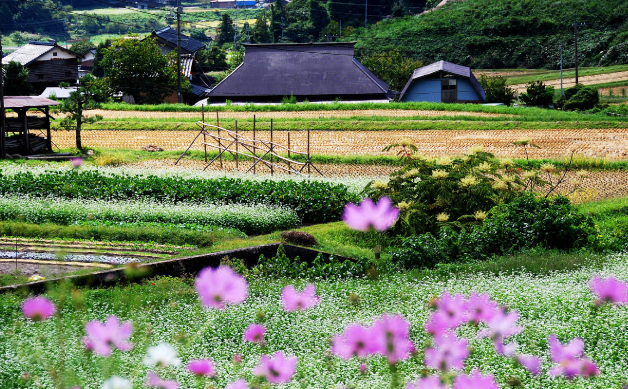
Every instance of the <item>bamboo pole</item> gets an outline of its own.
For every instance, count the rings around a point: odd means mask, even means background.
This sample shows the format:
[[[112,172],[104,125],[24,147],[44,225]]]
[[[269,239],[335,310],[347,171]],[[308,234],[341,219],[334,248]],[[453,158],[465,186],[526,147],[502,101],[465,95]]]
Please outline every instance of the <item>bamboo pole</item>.
[[[273,119],[271,119],[270,126],[270,150],[271,152],[270,159],[271,165],[270,163],[271,175],[272,177],[274,173],[273,164],[274,161],[272,153],[273,151]]]
[[[235,121],[235,131],[236,139],[235,148],[236,152],[235,157],[235,162],[236,170],[239,171],[239,167],[238,148],[238,142],[239,144],[238,135],[238,123],[236,119]]]
[[[291,150],[290,133],[289,131],[287,135],[288,151],[288,159],[291,159]],[[291,164],[292,163],[288,162],[288,166],[290,170],[291,168]],[[289,175],[291,174],[289,169],[289,171],[288,170]]]
[[[253,128],[253,153],[256,157],[256,149],[255,145],[256,145],[255,141],[256,131],[256,115],[254,115]],[[253,167],[253,172],[254,176],[256,174],[255,165]]]
[[[308,175],[310,175],[310,163],[311,165],[310,156],[310,130],[308,127],[307,138],[307,151]]]
[[[205,130],[205,126],[203,126],[202,129],[203,133],[204,149],[204,159],[207,164],[207,148]],[[202,123],[205,124],[205,118],[204,107],[204,103],[202,106]]]

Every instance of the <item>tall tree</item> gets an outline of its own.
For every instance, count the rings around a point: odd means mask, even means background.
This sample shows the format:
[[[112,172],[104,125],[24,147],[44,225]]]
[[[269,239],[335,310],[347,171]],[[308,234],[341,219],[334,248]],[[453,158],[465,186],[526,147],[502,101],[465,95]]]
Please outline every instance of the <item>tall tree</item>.
[[[226,43],[233,43],[235,34],[235,31],[233,25],[233,21],[229,14],[223,13],[221,22],[219,26],[220,31],[217,37],[217,45],[221,46]]]
[[[29,76],[29,70],[18,62],[11,61],[4,69],[5,73],[3,77],[4,81],[4,94],[7,96],[27,96],[33,94],[33,89],[30,83],[27,81]]]
[[[271,7],[271,18],[270,31],[273,42],[277,43],[281,42],[282,30],[282,17],[284,18],[283,23],[284,27],[287,26],[287,20],[285,16],[285,11],[282,0],[276,0],[274,4]]]
[[[102,116],[85,117],[83,112],[98,108],[99,103],[106,101],[111,95],[111,91],[106,81],[97,79],[91,75],[87,75],[79,80],[79,85],[76,91],[70,93],[69,98],[64,100],[60,108],[61,112],[69,113],[69,115],[62,119],[61,126],[69,130],[74,129],[76,132],[76,147],[82,151],[81,129],[83,124],[94,122],[102,119]]]
[[[165,97],[177,91],[177,74],[176,51],[169,52],[168,56],[164,56],[156,42],[152,37],[142,39],[119,39],[113,42],[112,46],[106,49],[103,58],[100,63],[113,90],[117,92],[122,92],[132,96],[137,104],[158,104],[163,102]],[[186,78],[182,78],[185,88],[189,87],[189,82]]]
[[[100,78],[105,76],[105,72],[101,65],[101,62],[104,56],[106,49],[112,45],[112,40],[107,40],[104,42],[100,43],[97,47],[96,53],[94,58],[92,74],[96,77]]]
[[[223,71],[229,69],[229,65],[227,62],[227,56],[226,51],[216,45],[213,45],[208,48],[197,53],[197,58],[200,64],[204,71]]]
[[[10,9],[7,3],[2,3],[0,6],[0,28],[5,31],[12,31],[13,29],[13,14]]]
[[[272,39],[268,25],[268,15],[265,9],[258,16],[255,23],[252,28],[251,33],[251,41],[254,43],[270,43]]]
[[[309,17],[311,25],[311,33],[316,40],[320,37],[320,33],[327,27],[330,21],[329,15],[326,8],[323,4],[321,0],[308,0],[309,12]]]
[[[424,65],[421,61],[408,57],[403,56],[399,51],[394,50],[386,52],[379,52],[371,56],[364,57],[360,59],[361,63],[370,70],[382,80],[388,84],[392,90],[401,91],[409,80],[415,69]]]

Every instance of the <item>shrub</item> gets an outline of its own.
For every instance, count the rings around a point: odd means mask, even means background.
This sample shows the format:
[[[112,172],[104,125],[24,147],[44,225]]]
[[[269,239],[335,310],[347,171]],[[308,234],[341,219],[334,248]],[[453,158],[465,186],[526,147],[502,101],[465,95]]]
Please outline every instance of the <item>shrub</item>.
[[[283,231],[280,236],[286,243],[299,245],[306,246],[314,246],[318,244],[317,240],[313,235],[303,231]]]
[[[502,103],[508,106],[512,105],[512,104],[515,99],[515,90],[507,86],[505,77],[499,76],[490,76],[482,75],[479,81],[485,92],[486,100],[487,103]]]
[[[599,92],[596,87],[588,87],[581,84],[578,84],[573,87],[566,89],[563,96],[559,100],[557,104],[559,107],[565,110],[579,110],[583,111],[592,109],[600,103]]]
[[[554,95],[554,87],[544,85],[542,81],[536,81],[528,84],[526,93],[522,93],[520,96],[521,101],[530,106],[548,106],[553,103]]]
[[[398,247],[391,252],[393,261],[407,268],[432,267],[437,264],[465,260],[483,260],[495,255],[509,254],[536,247],[565,250],[587,246],[591,236],[596,234],[591,218],[577,212],[565,197],[558,197],[547,199],[528,194],[517,198],[508,204],[504,204],[492,209],[484,223],[465,228],[458,232],[448,226],[440,230],[436,235],[429,234],[401,238]]]
[[[409,235],[437,231],[439,227],[448,223],[460,226],[480,222],[487,211],[499,204],[507,203],[519,195],[532,184],[542,181],[537,176],[524,180],[520,178],[514,165],[511,161],[497,161],[492,154],[483,151],[480,147],[474,148],[465,156],[454,158],[445,157],[434,159],[418,154],[410,154],[411,149],[417,149],[412,145],[407,145],[406,151],[400,152],[407,165],[391,175],[388,183],[373,182],[366,192],[372,198],[376,199],[382,196],[388,196],[401,211],[401,218],[392,229],[393,233]]]

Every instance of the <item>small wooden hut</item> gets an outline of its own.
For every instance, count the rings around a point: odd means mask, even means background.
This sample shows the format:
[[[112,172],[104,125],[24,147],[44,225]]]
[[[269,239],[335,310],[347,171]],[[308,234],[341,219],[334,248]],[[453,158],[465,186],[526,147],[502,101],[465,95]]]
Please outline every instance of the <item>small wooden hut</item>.
[[[42,151],[52,151],[50,124],[51,117],[49,111],[49,107],[61,104],[53,100],[36,96],[5,96],[4,101],[5,109],[10,109],[16,113],[17,117],[7,117],[5,120],[5,137],[3,155],[10,154],[30,155],[38,153]],[[43,116],[28,115],[30,109],[35,109],[45,114]],[[39,133],[32,133],[37,130]]]

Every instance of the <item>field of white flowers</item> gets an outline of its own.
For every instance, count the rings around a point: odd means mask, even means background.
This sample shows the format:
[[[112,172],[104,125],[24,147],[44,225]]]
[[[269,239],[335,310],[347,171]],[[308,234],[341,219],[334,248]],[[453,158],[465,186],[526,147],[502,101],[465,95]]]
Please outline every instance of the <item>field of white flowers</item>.
[[[60,359],[71,383],[82,388],[100,388],[104,380],[114,374],[129,378],[135,387],[143,387],[149,369],[142,362],[148,347],[164,341],[175,346],[183,366],[158,369],[162,377],[178,380],[181,388],[223,387],[241,377],[250,379],[262,353],[269,354],[279,350],[298,357],[296,374],[291,382],[277,387],[286,388],[390,388],[390,376],[387,361],[382,356],[366,358],[367,371],[361,375],[358,359],[344,360],[330,354],[330,339],[351,323],[369,324],[384,313],[399,314],[411,323],[410,336],[420,356],[398,363],[403,380],[413,379],[427,372],[422,356],[428,336],[422,328],[432,310],[427,302],[446,291],[468,295],[472,292],[488,293],[498,303],[518,312],[524,331],[510,339],[519,345],[519,352],[538,356],[542,359],[541,376],[532,376],[524,369],[496,353],[490,340],[476,338],[479,329],[466,325],[457,332],[470,340],[471,352],[463,368],[466,373],[477,367],[484,374],[493,374],[501,389],[520,379],[523,388],[624,388],[628,378],[628,306],[604,306],[596,315],[592,315],[595,298],[588,285],[592,275],[612,275],[623,280],[628,279],[628,254],[616,254],[608,257],[603,267],[585,267],[575,271],[558,271],[542,275],[533,275],[522,272],[495,276],[487,274],[450,275],[444,278],[428,275],[419,279],[406,275],[398,275],[372,280],[314,281],[321,303],[308,311],[286,312],[281,308],[280,293],[285,284],[295,284],[300,291],[308,280],[264,279],[249,279],[249,295],[243,304],[231,306],[224,310],[203,310],[193,287],[186,280],[168,278],[137,285],[73,293],[62,305],[59,301],[60,295],[52,291],[46,295],[61,308],[62,319],[37,323],[25,319],[19,310],[24,297],[16,295],[0,295],[0,388],[54,388],[50,372],[60,368]],[[103,320],[113,314],[134,324],[133,349],[127,352],[115,351],[109,359],[87,353],[81,343],[85,323],[90,320]],[[563,344],[576,337],[584,339],[586,355],[597,363],[600,373],[597,377],[568,380],[563,377],[549,377],[548,370],[554,365],[550,358],[547,338],[554,333]],[[189,360],[210,357],[216,365],[217,376],[210,380],[197,380],[183,367]],[[267,329],[265,349],[243,340],[244,330],[254,321],[263,323]],[[235,355],[241,355],[242,363],[234,363]]]

